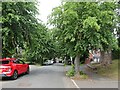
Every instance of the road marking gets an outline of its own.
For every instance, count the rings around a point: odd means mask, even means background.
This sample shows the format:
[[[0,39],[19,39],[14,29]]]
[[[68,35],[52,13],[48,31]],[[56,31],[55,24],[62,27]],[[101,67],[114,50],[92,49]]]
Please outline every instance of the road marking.
[[[79,87],[73,79],[71,79],[71,80],[78,89]]]

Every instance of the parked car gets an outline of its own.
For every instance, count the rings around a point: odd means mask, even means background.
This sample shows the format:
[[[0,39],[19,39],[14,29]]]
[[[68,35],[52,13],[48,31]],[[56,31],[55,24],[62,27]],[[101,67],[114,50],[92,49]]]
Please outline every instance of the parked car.
[[[62,61],[59,61],[59,63],[62,63]]]
[[[29,74],[29,65],[27,64],[23,61],[19,59],[13,58],[2,58],[4,59],[0,59],[0,76],[3,77],[9,77],[15,80],[16,79],[18,78],[18,75],[25,73],[25,74]]]
[[[47,60],[42,64],[45,65],[52,65],[53,64],[53,60]]]

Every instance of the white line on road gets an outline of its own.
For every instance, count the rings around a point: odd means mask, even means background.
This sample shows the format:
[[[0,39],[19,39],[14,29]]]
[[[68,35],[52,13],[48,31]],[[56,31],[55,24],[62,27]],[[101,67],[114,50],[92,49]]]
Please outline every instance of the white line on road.
[[[71,79],[71,80],[78,89],[79,87],[73,79]]]

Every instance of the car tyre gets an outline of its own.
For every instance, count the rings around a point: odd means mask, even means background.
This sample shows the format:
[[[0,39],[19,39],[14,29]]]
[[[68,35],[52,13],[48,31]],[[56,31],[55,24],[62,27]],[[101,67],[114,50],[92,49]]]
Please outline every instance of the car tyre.
[[[11,78],[14,80],[16,80],[18,77],[18,72],[16,71],[15,70]]]

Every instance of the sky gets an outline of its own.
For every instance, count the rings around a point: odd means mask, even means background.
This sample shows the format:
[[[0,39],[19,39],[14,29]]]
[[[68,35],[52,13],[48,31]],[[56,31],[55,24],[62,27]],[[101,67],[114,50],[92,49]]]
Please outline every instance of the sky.
[[[43,21],[44,24],[47,24],[47,16],[51,14],[53,8],[54,8],[60,5],[61,4],[61,0],[36,0],[40,3],[38,3],[39,7],[38,5],[39,12],[40,14],[36,17]]]

